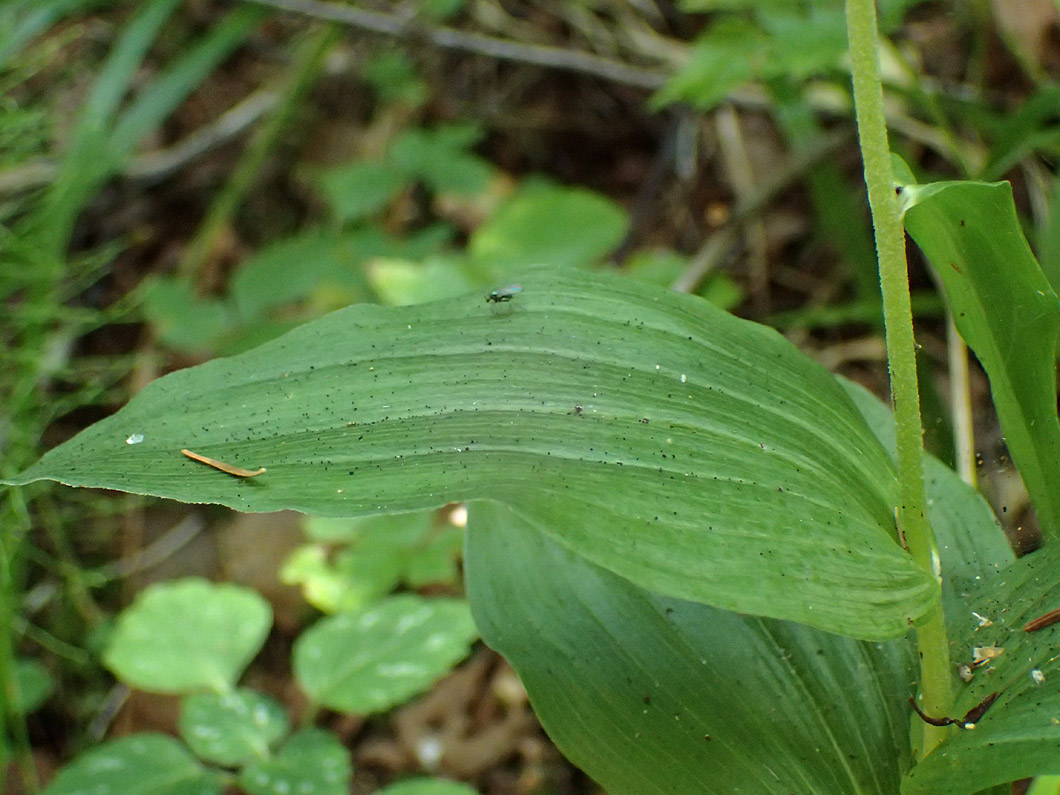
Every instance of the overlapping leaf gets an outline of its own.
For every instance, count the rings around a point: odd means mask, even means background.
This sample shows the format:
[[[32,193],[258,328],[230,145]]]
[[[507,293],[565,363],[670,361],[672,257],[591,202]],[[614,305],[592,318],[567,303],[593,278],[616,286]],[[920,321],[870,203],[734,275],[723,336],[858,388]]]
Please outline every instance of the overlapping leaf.
[[[912,770],[901,788],[905,794],[961,795],[1030,776],[1060,773],[1060,655],[1057,651],[1060,623],[1031,633],[1023,630],[1024,623],[1060,606],[1060,551],[1055,543],[1021,559],[971,593],[963,623],[953,634],[960,641],[954,646],[956,661],[971,664],[975,658],[991,658],[975,670],[974,679],[959,692],[953,714],[960,717],[993,692],[1000,694],[991,708],[978,722],[974,730],[955,731],[954,735]]]
[[[908,698],[916,689],[912,643],[903,640],[885,644],[858,642],[783,622],[749,618],[695,604],[658,597],[573,556],[508,512],[494,506],[475,504],[470,516],[465,562],[471,605],[486,642],[508,657],[521,676],[542,722],[564,753],[613,793],[742,792],[894,793],[911,763]],[[938,461],[927,456],[929,511],[937,533],[952,615],[971,616],[960,594],[970,583],[994,576],[1014,559],[990,510],[974,491]],[[887,407],[859,386],[843,383],[885,446],[893,446],[893,422]]]
[[[931,262],[943,286],[959,331],[988,373],[993,399],[1009,449],[1037,509],[1043,531],[1052,536],[1060,534],[1060,426],[1057,416],[1056,367],[1057,337],[1060,332],[1060,302],[1036,261],[1022,233],[1008,183],[945,182],[927,185],[906,185],[903,189],[906,228]]]
[[[111,488],[258,511],[294,508],[325,516],[403,511],[481,497],[502,501],[588,559],[654,591],[750,613],[790,619],[861,638],[899,637],[934,602],[938,587],[896,543],[893,525],[896,485],[890,460],[835,379],[773,331],[733,318],[703,301],[611,277],[543,269],[522,280],[523,290],[507,303],[488,303],[482,294],[420,306],[384,309],[360,305],[333,314],[242,355],[159,378],[119,412],[52,451],[14,482],[52,479],[71,485]],[[237,478],[184,457],[183,449],[264,473],[254,478]]]
[[[473,612],[487,642],[510,660],[526,686],[537,714],[562,752],[613,795],[655,795],[751,792],[763,795],[866,793],[893,795],[911,759],[907,701],[915,671],[912,646],[902,640],[879,644],[856,641],[785,622],[752,618],[688,602],[655,596],[567,551],[499,505],[475,504],[470,515],[465,563]]]

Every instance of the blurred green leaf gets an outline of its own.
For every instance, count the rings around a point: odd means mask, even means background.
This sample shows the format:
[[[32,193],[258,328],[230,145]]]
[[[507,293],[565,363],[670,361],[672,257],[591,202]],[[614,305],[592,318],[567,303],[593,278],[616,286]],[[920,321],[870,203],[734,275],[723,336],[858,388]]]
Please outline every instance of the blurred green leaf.
[[[391,146],[388,152],[388,159],[407,176],[422,179],[432,191],[439,193],[474,194],[484,191],[493,172],[492,164],[469,151],[482,137],[481,129],[472,124],[451,124],[432,129],[411,129],[402,134]]]
[[[898,496],[892,464],[833,377],[770,329],[738,320],[702,300],[605,275],[543,269],[521,278],[523,290],[509,304],[489,304],[483,292],[448,301],[401,308],[357,306],[326,316],[252,352],[167,376],[146,387],[125,408],[52,451],[12,483],[52,478],[68,484],[114,488],[259,511],[293,508],[322,515],[397,513],[477,498],[503,500],[572,549],[649,589],[756,614],[771,614],[866,638],[898,637],[935,602],[938,586],[897,543],[893,511]],[[183,457],[181,448],[266,473],[253,479],[236,478]],[[144,436],[138,445],[125,443],[132,433]]]
[[[268,756],[272,745],[276,744],[288,731],[289,723],[286,712],[280,704],[266,695],[247,689],[239,689],[233,692],[196,694],[183,698],[179,721],[180,734],[193,752],[203,759],[226,766],[239,766]]]
[[[431,18],[440,21],[447,19],[457,14],[465,8],[467,4],[467,0],[419,0],[419,6],[422,13]]]
[[[690,13],[702,13],[720,11],[744,11],[762,8],[767,9],[789,9],[801,6],[800,0],[679,0],[679,6],[682,11]]]
[[[434,583],[457,583],[456,567],[462,539],[461,529],[450,526],[436,528],[436,511],[419,512],[348,519],[309,518],[306,523],[306,535],[321,543],[306,545],[296,550],[284,565],[281,575],[284,582],[301,586],[307,601],[324,612],[332,613],[359,609],[387,594],[403,581],[414,587]],[[329,553],[322,543],[342,544],[337,551]]]
[[[270,606],[256,591],[233,585],[215,584],[196,578],[152,585],[142,591],[131,606],[121,613],[104,654],[104,664],[126,684],[148,692],[185,693],[206,690],[225,692],[231,688],[263,644],[272,622]]]
[[[406,175],[389,163],[382,162],[356,161],[321,174],[317,181],[318,187],[336,219],[340,222],[355,221],[381,212],[388,204],[408,183]]]
[[[402,781],[376,791],[373,795],[477,795],[477,791],[465,784],[441,779],[423,778],[415,778]]]
[[[955,662],[972,664],[976,648],[993,647],[1002,653],[975,670],[974,680],[958,689],[953,716],[960,717],[994,691],[999,694],[995,703],[978,721],[974,730],[957,731],[910,772],[902,788],[903,795],[962,795],[1038,774],[1055,774],[1059,770],[1056,750],[1060,740],[1060,656],[1055,652],[1060,634],[1060,623],[1035,632],[1023,631],[1024,623],[1060,606],[1060,545],[1048,544],[1042,549],[1024,557],[995,576],[972,585],[967,600],[968,610],[952,628]]]
[[[307,728],[294,734],[273,758],[252,763],[243,770],[239,777],[240,786],[250,795],[348,795],[351,786],[352,770],[349,752],[334,734],[321,729]]]
[[[409,553],[405,560],[404,578],[410,587],[417,588],[429,585],[446,584],[457,585],[460,580],[458,562],[461,556],[463,543],[463,531],[461,527],[447,526],[433,532],[426,542]]]
[[[295,551],[284,565],[280,576],[284,583],[300,586],[307,602],[326,614],[361,609],[391,592],[401,582],[402,562],[393,549],[370,550],[344,549],[332,556],[322,547],[308,544]]]
[[[977,176],[984,180],[1001,179],[1029,157],[1033,157],[1040,152],[1054,157],[1060,149],[1060,133],[1055,122],[1055,110],[1060,100],[1060,86],[1050,81],[1039,85],[1019,103],[1010,108],[994,108],[984,103],[975,103],[965,108],[965,116],[989,142],[988,161]]]
[[[151,0],[141,4],[135,17],[126,26],[99,73],[83,106],[58,175],[52,183],[36,228],[46,237],[43,248],[56,254],[66,247],[75,220],[88,199],[131,154],[140,140],[163,121],[250,33],[265,18],[266,12],[250,4],[239,6],[208,28],[207,32],[191,45],[182,48],[180,55],[139,90],[123,111],[119,107],[132,86],[147,52],[167,20],[179,4],[179,0]]]
[[[628,225],[628,216],[621,207],[599,194],[586,190],[539,183],[524,183],[520,190],[503,205],[490,220],[474,231],[467,247],[472,257],[483,269],[499,278],[525,268],[543,263],[559,267],[585,267],[603,259],[621,242]]]
[[[231,280],[229,292],[235,310],[244,322],[258,320],[269,310],[292,302],[305,300],[317,292],[331,289],[346,293],[351,299],[368,291],[360,266],[364,257],[359,250],[364,238],[357,234],[339,234],[322,230],[310,230],[301,234],[281,239],[261,249],[241,264]]]
[[[189,352],[210,350],[215,340],[231,327],[233,319],[225,302],[214,298],[202,298],[196,295],[190,284],[176,277],[155,276],[147,279],[140,287],[145,317],[151,322],[157,336],[162,343],[175,349]]]
[[[295,678],[313,702],[335,710],[363,715],[385,710],[404,702],[428,688],[468,653],[469,645],[478,635],[465,602],[453,599],[427,599],[407,594],[393,597],[356,612],[324,618],[300,636],[295,645],[293,655]]]
[[[15,67],[14,57],[34,38],[48,30],[65,16],[106,4],[107,0],[6,0],[0,7],[0,68],[7,69]]]
[[[464,262],[455,258],[432,257],[420,262],[389,258],[379,258],[373,261],[368,270],[368,278],[383,303],[391,305],[410,305],[466,294],[477,286],[476,281],[469,276]]]
[[[683,101],[701,110],[711,109],[730,92],[756,75],[760,64],[769,54],[769,42],[759,27],[747,19],[732,17],[717,21],[693,43],[688,59],[656,94],[651,103],[656,107]]]
[[[14,668],[15,688],[19,712],[24,715],[29,714],[39,709],[55,690],[55,682],[48,670],[39,661],[29,658],[18,658]]]
[[[174,738],[158,734],[136,734],[116,740],[106,742],[79,756],[71,763],[63,768],[44,791],[44,795],[187,795],[221,795],[224,785],[218,774],[207,770]]]
[[[144,88],[140,90],[116,120],[107,145],[116,161],[129,156],[143,136],[158,126],[176,108],[238,47],[244,43],[247,38],[270,13],[265,9],[252,4],[243,4],[236,7],[208,26],[200,38],[181,48],[179,56],[171,62]]]
[[[426,102],[430,95],[429,87],[419,74],[413,60],[403,50],[387,49],[372,56],[362,68],[361,75],[375,90],[383,102],[395,102],[414,107],[420,106]]]
[[[842,4],[822,4],[817,0],[797,9],[759,12],[760,22],[769,39],[767,59],[759,65],[759,75],[764,78],[784,76],[796,79],[804,79],[836,66],[840,58],[847,51],[847,35],[845,14]]]
[[[1005,441],[1036,508],[1043,532],[1050,536],[1060,536],[1060,422],[1057,417],[1056,355],[1060,321],[1060,301],[1042,272],[1024,238],[1008,183],[945,182],[926,185],[903,185],[905,227],[929,260],[942,284],[957,328],[986,370]]]

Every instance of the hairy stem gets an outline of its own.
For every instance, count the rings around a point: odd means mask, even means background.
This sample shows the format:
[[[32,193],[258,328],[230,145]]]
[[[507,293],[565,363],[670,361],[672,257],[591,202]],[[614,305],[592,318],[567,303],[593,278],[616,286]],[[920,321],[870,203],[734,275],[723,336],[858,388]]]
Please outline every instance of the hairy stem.
[[[919,565],[934,576],[940,576],[935,538],[926,519],[922,451],[922,433],[915,356],[915,349],[905,253],[905,237],[894,188],[877,55],[877,32],[874,0],[846,0],[846,10],[856,115],[879,263],[892,399],[896,425],[897,459],[901,503],[898,507],[898,525],[908,551]],[[952,704],[952,686],[947,636],[940,601],[926,622],[916,628],[921,668],[921,705],[926,714],[948,715]],[[925,726],[919,756],[927,755],[944,740],[952,728]]]

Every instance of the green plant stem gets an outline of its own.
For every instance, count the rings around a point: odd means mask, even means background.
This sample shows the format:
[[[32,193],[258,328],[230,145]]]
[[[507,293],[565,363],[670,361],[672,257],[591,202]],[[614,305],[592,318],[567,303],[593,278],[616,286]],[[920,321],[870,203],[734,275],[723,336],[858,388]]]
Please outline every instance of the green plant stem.
[[[898,510],[898,524],[905,546],[921,568],[938,578],[938,556],[934,537],[926,518],[923,473],[922,432],[915,358],[915,347],[905,254],[905,237],[894,189],[877,54],[877,31],[874,0],[846,0],[846,10],[856,115],[879,263],[892,398],[896,425],[897,463],[901,501]],[[926,713],[941,716],[948,715],[952,704],[952,686],[946,630],[940,600],[927,621],[916,628],[921,670],[921,706]],[[951,729],[926,725],[919,755],[927,755],[945,739]]]

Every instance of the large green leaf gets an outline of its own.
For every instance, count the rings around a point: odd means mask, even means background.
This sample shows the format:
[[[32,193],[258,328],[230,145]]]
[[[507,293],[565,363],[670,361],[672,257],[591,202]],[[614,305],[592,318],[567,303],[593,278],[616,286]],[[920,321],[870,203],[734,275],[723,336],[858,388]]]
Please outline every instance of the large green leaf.
[[[1043,531],[1052,536],[1060,535],[1060,424],[1057,417],[1056,367],[1057,339],[1060,328],[1060,302],[1036,261],[1022,233],[1008,183],[945,182],[926,185],[904,185],[905,227],[931,262],[945,290],[958,329],[987,372],[994,402],[1010,453],[1020,471],[1039,516]]]
[[[867,793],[895,795],[902,773],[911,765],[907,700],[916,669],[911,645],[901,640],[878,644],[851,640],[791,623],[748,617],[693,603],[655,596],[567,551],[500,505],[475,503],[470,512],[465,561],[470,600],[485,641],[509,659],[525,684],[536,712],[560,749],[613,795],[658,795],[748,792],[763,795]]]
[[[955,662],[971,663],[976,646],[1003,649],[1003,653],[975,671],[975,678],[958,693],[953,716],[960,717],[994,691],[1000,695],[973,730],[958,731],[910,772],[901,790],[908,795],[927,793],[934,795],[961,795],[1029,776],[1060,773],[1060,655],[1056,654],[1060,636],[1060,623],[1032,633],[1021,629],[1026,622],[1060,606],[1060,546],[1054,544],[1021,559],[971,592],[962,625],[954,628],[953,637],[960,639],[954,646]]]
[[[351,306],[252,351],[169,375],[148,386],[123,409],[52,451],[12,483],[51,479],[71,485],[111,488],[256,511],[292,508],[327,516],[397,512],[483,497],[505,502],[584,557],[654,591],[744,612],[800,621],[831,631],[873,639],[901,636],[937,599],[937,583],[915,565],[896,540],[893,515],[897,498],[892,463],[835,379],[772,330],[733,318],[700,299],[602,275],[540,269],[522,280],[523,290],[506,303],[488,303],[481,294],[412,307]],[[256,478],[237,478],[184,457],[183,448],[232,464],[268,471]]]
[[[470,601],[485,640],[508,657],[523,679],[539,717],[562,750],[615,795],[627,792],[737,792],[893,793],[910,763],[908,697],[916,688],[911,644],[865,644],[782,622],[750,619],[704,606],[656,597],[567,553],[508,512],[477,504],[472,510],[465,559]],[[999,526],[982,498],[937,460],[926,455],[928,511],[938,539],[951,616],[969,617],[969,608],[960,597],[972,582],[991,577],[1014,560]],[[886,448],[894,448],[891,412],[865,389],[842,382]]]

